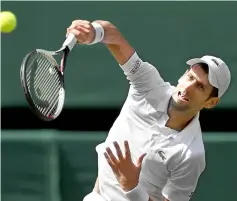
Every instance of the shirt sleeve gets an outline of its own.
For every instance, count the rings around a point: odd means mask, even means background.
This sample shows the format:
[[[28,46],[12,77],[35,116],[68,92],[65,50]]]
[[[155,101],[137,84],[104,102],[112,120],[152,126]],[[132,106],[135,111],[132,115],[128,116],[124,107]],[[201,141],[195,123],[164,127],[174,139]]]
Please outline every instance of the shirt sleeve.
[[[142,61],[142,59],[138,56],[139,55],[135,52],[125,64],[119,66],[123,69],[124,73],[129,81],[130,84],[133,89],[134,90],[139,93],[147,92],[165,84],[164,80],[163,80],[158,71],[154,66],[147,62]]]
[[[189,201],[196,188],[200,175],[201,175],[205,168],[205,162],[201,155],[191,159],[189,159],[176,167],[171,171],[171,175],[165,186],[162,191],[163,196],[170,201]]]

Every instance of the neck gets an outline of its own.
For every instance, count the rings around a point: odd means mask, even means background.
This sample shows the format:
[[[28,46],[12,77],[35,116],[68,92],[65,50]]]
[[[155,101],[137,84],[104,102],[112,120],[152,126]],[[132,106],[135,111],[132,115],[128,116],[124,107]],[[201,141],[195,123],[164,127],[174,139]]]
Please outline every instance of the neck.
[[[180,111],[175,109],[170,106],[168,108],[168,112],[169,120],[167,121],[166,126],[173,129],[178,131],[182,131],[191,121],[197,113],[198,112],[194,112]]]

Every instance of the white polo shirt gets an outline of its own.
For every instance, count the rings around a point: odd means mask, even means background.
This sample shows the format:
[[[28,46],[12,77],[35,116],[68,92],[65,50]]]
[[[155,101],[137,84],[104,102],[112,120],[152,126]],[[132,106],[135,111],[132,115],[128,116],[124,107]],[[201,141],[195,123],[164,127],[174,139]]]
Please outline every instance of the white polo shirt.
[[[105,159],[103,154],[106,146],[110,146],[113,152],[116,153],[112,143],[116,140],[120,145],[123,152],[124,148],[123,141],[128,140],[130,147],[134,163],[142,153],[147,153],[143,161],[139,182],[147,192],[153,201],[163,201],[163,196],[170,201],[188,201],[195,190],[198,180],[205,167],[205,153],[199,119],[199,114],[195,117],[185,129],[179,132],[164,126],[169,118],[167,114],[168,104],[172,94],[176,88],[172,86],[168,82],[164,82],[156,68],[150,64],[141,60],[135,52],[134,55],[121,67],[130,82],[130,88],[127,98],[119,115],[110,130],[107,138],[104,143],[98,145],[96,148],[98,155],[98,173],[100,194],[106,201],[128,201],[120,187],[110,167]]]

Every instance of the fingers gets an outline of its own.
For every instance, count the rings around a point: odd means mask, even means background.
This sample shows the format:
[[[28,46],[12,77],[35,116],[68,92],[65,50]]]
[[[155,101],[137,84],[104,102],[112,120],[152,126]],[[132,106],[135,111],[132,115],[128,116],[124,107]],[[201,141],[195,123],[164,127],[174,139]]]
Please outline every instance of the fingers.
[[[72,23],[72,25],[80,24],[83,25],[90,25],[90,22],[86,20],[74,20]]]
[[[131,155],[129,146],[128,141],[124,141],[125,153],[125,158],[131,160]]]
[[[78,37],[80,35],[80,31],[79,31],[75,29],[67,29],[66,37],[70,34],[68,33],[72,33],[76,36],[74,37]]]
[[[131,158],[131,154],[128,141],[124,141],[125,155],[123,156],[122,152],[118,143],[116,142],[117,141],[113,142],[117,156],[117,158],[108,146],[106,149],[106,153],[105,151],[104,155],[108,163],[112,169],[114,173],[119,174],[119,171],[122,167],[135,166],[140,172],[142,164],[143,160],[146,155],[146,153],[141,155],[138,159],[136,164],[133,163]]]
[[[123,155],[119,145],[116,141],[114,143],[113,141],[114,147],[115,147],[118,158],[120,161],[123,160]]]
[[[108,147],[106,148],[107,154],[108,155],[110,159],[113,164],[117,164],[119,162],[112,152],[110,148]]]
[[[85,33],[81,28],[79,29],[67,29],[66,37],[70,34],[68,33],[73,33],[77,39],[79,43],[84,43],[88,41],[88,37],[87,33]]]
[[[146,153],[143,154],[138,158],[137,163],[137,167],[141,168],[142,164],[142,162],[144,158],[146,155]]]
[[[125,154],[124,156],[119,145],[116,141],[114,142],[113,142],[116,152],[118,159],[116,158],[109,147],[107,148],[106,149],[107,152],[109,156],[114,163],[118,163],[119,161],[126,160],[131,160],[131,155],[129,146],[128,141],[124,141],[125,153]]]
[[[78,24],[74,24],[70,26],[70,28],[69,26],[67,30],[75,29],[81,31],[82,32],[89,33],[90,31],[90,25],[85,25],[81,24],[83,25]]]
[[[109,151],[109,154],[107,148],[108,149],[107,147],[106,151],[107,149],[107,152],[104,152],[104,155],[113,172],[116,174],[118,174],[118,170],[116,165],[113,160],[113,159],[110,158],[115,158],[112,152],[111,153]],[[112,153],[112,156],[111,154]]]
[[[115,174],[117,175],[119,174],[119,170],[121,163],[123,163],[126,159],[123,155],[119,145],[116,141],[114,142],[113,142],[117,156],[117,159],[109,147],[106,148],[106,153],[105,151],[104,155],[108,163],[112,169]],[[127,145],[128,147],[128,143],[126,143],[126,147]],[[125,148],[127,149],[129,147]],[[130,154],[130,151],[129,152]]]
[[[90,31],[91,26],[89,21],[83,20],[77,20],[73,21],[71,25],[68,27],[67,31],[69,31],[75,29],[82,32],[87,33],[91,32]]]
[[[89,43],[93,38],[93,33],[94,35],[92,28],[91,30],[91,25],[89,21],[83,20],[74,20],[71,25],[67,28],[66,37],[70,34],[68,33],[73,33],[77,39],[79,43]]]
[[[76,28],[78,29],[76,30],[78,30],[84,33],[89,33],[91,31],[89,29],[85,27],[80,26]]]

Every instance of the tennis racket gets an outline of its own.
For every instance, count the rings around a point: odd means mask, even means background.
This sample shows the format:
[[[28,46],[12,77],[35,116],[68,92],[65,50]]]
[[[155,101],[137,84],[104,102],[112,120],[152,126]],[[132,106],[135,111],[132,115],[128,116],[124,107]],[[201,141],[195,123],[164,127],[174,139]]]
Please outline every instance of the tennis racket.
[[[69,54],[77,42],[77,40],[74,35],[70,33],[59,50],[55,51],[49,51],[41,49],[37,49],[27,54],[24,58],[21,67],[20,72],[20,76],[21,84],[23,88],[25,97],[27,101],[29,106],[35,115],[42,120],[46,121],[50,121],[56,119],[60,114],[64,106],[65,95],[64,82],[64,75],[66,63]],[[59,60],[61,62],[56,62],[57,55],[61,56]]]

